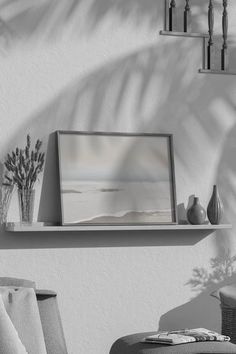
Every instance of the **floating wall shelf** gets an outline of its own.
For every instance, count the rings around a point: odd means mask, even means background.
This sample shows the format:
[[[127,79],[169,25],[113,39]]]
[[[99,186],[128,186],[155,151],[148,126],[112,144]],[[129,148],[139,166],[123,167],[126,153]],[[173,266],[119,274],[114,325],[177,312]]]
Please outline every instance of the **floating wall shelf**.
[[[101,231],[108,231],[137,230],[141,230],[168,231],[181,231],[187,230],[191,231],[202,230],[213,230],[211,231],[222,229],[231,229],[232,225],[228,224],[212,225],[213,224],[193,225],[188,224],[156,225],[95,225],[57,226],[49,225],[41,226],[35,225],[33,224],[28,226],[17,223],[7,223],[6,227],[6,231],[11,232],[68,232]]]

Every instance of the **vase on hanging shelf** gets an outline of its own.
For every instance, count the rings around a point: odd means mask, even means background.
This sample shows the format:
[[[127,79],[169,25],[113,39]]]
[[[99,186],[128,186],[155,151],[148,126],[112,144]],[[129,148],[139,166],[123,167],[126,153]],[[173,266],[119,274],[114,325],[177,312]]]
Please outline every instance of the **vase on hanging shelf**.
[[[220,222],[222,218],[223,213],[223,209],[221,201],[219,196],[218,189],[216,185],[213,186],[213,190],[207,209],[207,215],[209,220],[211,224],[216,225],[220,224]]]
[[[200,203],[198,197],[194,197],[193,203],[191,207],[188,209],[187,214],[187,218],[189,223],[195,225],[204,224],[206,219],[206,212],[205,210]]]
[[[30,188],[23,188],[25,187],[18,189],[19,212],[20,214],[20,222],[23,224],[32,224],[33,220],[34,203],[35,197],[35,190]]]

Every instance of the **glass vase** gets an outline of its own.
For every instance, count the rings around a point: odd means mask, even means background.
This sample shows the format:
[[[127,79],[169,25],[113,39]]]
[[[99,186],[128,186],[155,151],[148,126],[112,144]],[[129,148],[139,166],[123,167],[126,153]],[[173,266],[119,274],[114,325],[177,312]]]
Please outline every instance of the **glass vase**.
[[[7,216],[11,199],[14,187],[13,185],[2,185],[0,189],[0,222],[1,224],[5,224],[7,221]]]
[[[19,212],[20,212],[20,222],[23,224],[32,224],[33,220],[34,203],[35,197],[35,191],[34,189],[22,188],[23,189],[18,189]]]

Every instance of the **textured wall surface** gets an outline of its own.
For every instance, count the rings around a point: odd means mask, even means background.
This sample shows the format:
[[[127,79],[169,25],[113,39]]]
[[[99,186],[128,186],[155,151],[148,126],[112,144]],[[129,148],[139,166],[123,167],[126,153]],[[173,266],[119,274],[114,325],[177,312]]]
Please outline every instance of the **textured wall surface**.
[[[6,0],[0,7],[0,16],[3,22],[0,32],[0,157],[1,161],[9,150],[24,143],[26,134],[43,139],[47,157],[44,176],[37,185],[37,200],[34,217],[40,220],[59,221],[59,195],[54,131],[59,129],[144,132],[169,132],[174,134],[178,210],[186,209],[190,195],[199,195],[202,205],[206,206],[211,194],[213,184],[217,183],[225,209],[225,220],[233,223],[233,230],[216,232],[211,234],[199,232],[148,232],[46,233],[7,233],[2,229],[0,233],[0,276],[11,276],[35,279],[39,288],[49,288],[57,291],[69,354],[107,354],[112,343],[118,337],[132,332],[190,326],[204,326],[220,330],[220,311],[217,301],[208,295],[217,287],[236,280],[235,256],[236,150],[236,122],[235,113],[236,82],[234,76],[202,75],[196,73],[201,66],[202,40],[159,36],[158,31],[163,28],[164,4],[162,0],[68,0],[14,1]],[[193,30],[206,30],[206,1],[193,1]],[[20,218],[15,194],[9,212],[9,220],[16,221]],[[236,5],[230,4],[230,34],[236,36],[235,19]],[[236,57],[236,49],[232,39],[230,49],[230,63],[233,68]],[[219,30],[220,16],[216,14],[216,26]]]

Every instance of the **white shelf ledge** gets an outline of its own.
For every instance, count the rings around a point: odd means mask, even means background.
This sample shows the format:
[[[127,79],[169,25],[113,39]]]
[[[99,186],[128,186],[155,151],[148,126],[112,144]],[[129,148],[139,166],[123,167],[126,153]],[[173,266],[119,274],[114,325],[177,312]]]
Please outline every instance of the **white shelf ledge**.
[[[200,33],[183,32],[168,31],[162,30],[158,33],[161,35],[172,36],[185,37],[202,38],[208,38],[209,36],[208,34]]]
[[[213,74],[228,75],[236,75],[236,72],[229,71],[219,70],[213,70],[203,69],[199,69],[199,73],[206,74]]]
[[[165,224],[153,225],[74,225],[62,226],[54,225],[46,225],[42,226],[31,224],[33,225],[22,225],[19,223],[7,223],[6,227],[6,231],[11,232],[67,232],[96,231],[111,231],[134,230],[151,230],[162,231],[195,230],[210,230],[227,229],[231,229],[233,225],[227,224],[214,225],[210,224],[197,225],[183,224],[173,224],[169,225]]]

